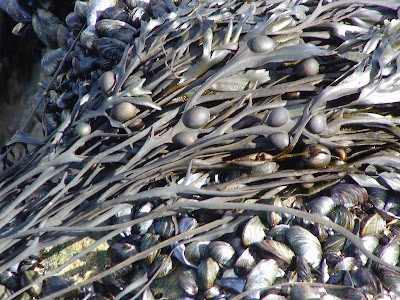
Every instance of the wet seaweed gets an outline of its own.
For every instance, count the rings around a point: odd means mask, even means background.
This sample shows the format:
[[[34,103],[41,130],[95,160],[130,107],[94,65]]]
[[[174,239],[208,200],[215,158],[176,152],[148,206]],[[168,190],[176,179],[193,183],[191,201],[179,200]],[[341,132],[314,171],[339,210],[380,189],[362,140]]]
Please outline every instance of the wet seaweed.
[[[62,61],[42,92],[30,117],[45,103],[41,116],[46,136],[41,142],[27,133],[25,125],[7,145],[0,157],[3,169],[0,175],[0,273],[47,248],[73,240],[80,233],[99,232],[104,235],[92,245],[61,266],[13,293],[13,299],[39,282],[45,280],[106,241],[119,240],[126,229],[144,222],[170,216],[194,215],[199,211],[219,212],[219,216],[190,231],[178,233],[88,279],[43,298],[50,299],[97,281],[141,260],[154,251],[163,249],[171,258],[176,247],[198,240],[213,240],[235,232],[254,215],[269,212],[291,215],[294,220],[307,220],[329,228],[345,237],[371,261],[397,272],[400,268],[390,264],[368,250],[359,236],[323,217],[293,207],[282,207],[266,204],[265,199],[298,197],[306,201],[316,194],[327,193],[330,187],[340,182],[355,182],[360,186],[386,189],[396,194],[400,191],[399,176],[398,85],[399,21],[396,15],[400,5],[394,1],[342,1],[310,1],[304,4],[293,1],[237,3],[233,1],[190,3],[183,1],[157,17],[151,7],[147,9],[148,21],[142,21],[139,28],[132,19],[130,37],[116,43],[102,44],[105,37],[98,37],[98,49],[86,40],[90,33],[84,25],[75,34]],[[127,207],[137,208],[150,201],[154,208],[145,214],[114,224],[113,217]],[[126,121],[120,121],[109,112],[121,102],[128,102],[140,111]],[[190,109],[201,106],[209,112],[209,120],[192,128],[184,117]],[[297,74],[297,64],[314,57],[319,65],[319,74],[304,76]],[[82,56],[93,60],[104,59],[110,63],[102,69],[94,64],[92,70],[84,75]],[[68,84],[74,84],[73,97],[67,101],[59,95]],[[139,283],[131,283],[115,298],[120,299],[138,288]],[[26,154],[17,158],[12,151],[17,144],[25,145]],[[287,119],[271,119],[272,112],[277,109],[288,113]],[[107,90],[99,78],[112,71]],[[53,114],[57,115],[52,128],[44,120]],[[148,283],[136,297],[157,277],[157,272],[152,279],[143,277],[141,283]],[[132,10],[127,3],[121,3],[126,12]],[[77,132],[83,124],[88,131]],[[313,184],[313,188],[304,188],[303,184]]]

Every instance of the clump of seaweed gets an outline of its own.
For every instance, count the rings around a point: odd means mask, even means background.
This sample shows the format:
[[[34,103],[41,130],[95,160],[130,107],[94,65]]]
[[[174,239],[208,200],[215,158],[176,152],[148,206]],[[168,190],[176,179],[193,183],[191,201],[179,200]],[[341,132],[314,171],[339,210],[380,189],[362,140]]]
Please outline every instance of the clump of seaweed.
[[[305,1],[239,2],[229,1],[183,2],[160,1],[157,6],[131,1],[76,1],[75,8],[59,27],[56,47],[43,55],[42,66],[50,81],[42,82],[43,91],[34,96],[35,112],[43,125],[44,141],[36,140],[21,128],[0,155],[3,170],[0,174],[0,274],[50,246],[71,241],[83,233],[102,233],[97,241],[59,267],[13,291],[11,299],[47,279],[103,243],[111,241],[115,265],[96,275],[43,298],[50,299],[100,280],[107,286],[110,280],[124,279],[114,296],[118,299],[143,293],[155,278],[168,274],[177,263],[196,270],[200,281],[213,271],[214,281],[199,283],[199,290],[210,293],[220,270],[233,267],[214,247],[230,247],[224,244],[214,244],[197,263],[185,256],[185,246],[197,241],[222,241],[241,236],[241,245],[252,249],[257,244],[274,258],[255,256],[255,263],[246,269],[243,265],[234,267],[236,276],[245,280],[240,290],[220,284],[221,294],[228,295],[245,293],[258,300],[262,295],[251,290],[279,288],[278,275],[265,279],[259,264],[283,269],[288,279],[301,262],[293,266],[291,254],[279,262],[276,245],[268,245],[266,234],[259,241],[247,236],[247,226],[255,226],[305,259],[305,267],[318,268],[334,282],[333,257],[325,253],[312,262],[303,249],[308,242],[289,233],[300,231],[300,237],[315,224],[320,231],[312,247],[321,252],[321,243],[338,233],[354,246],[336,250],[346,257],[357,257],[360,270],[364,258],[377,264],[369,268],[377,274],[400,271],[397,267],[369,248],[363,239],[364,235],[375,234],[387,242],[397,234],[391,222],[397,222],[399,215],[385,205],[377,206],[375,201],[346,199],[341,202],[328,193],[329,188],[340,182],[351,183],[363,188],[386,190],[395,198],[400,189],[399,179],[398,84],[400,21],[396,18],[400,4],[394,1]],[[375,215],[372,229],[348,227],[334,217],[342,207],[350,208],[354,217],[365,224]],[[324,193],[333,199],[316,206],[327,214],[307,212],[307,202]],[[271,235],[277,225],[291,226],[285,241]],[[381,278],[398,278],[398,272],[394,276],[379,276],[387,291],[397,292],[394,284]],[[17,144],[25,147],[25,156],[16,158],[12,151]],[[87,288],[79,298],[100,293]],[[346,190],[369,196],[351,186],[341,187]],[[259,286],[256,274],[271,283]],[[329,281],[319,276],[315,285],[322,286]],[[232,257],[244,253],[235,248]],[[330,205],[322,210],[319,205]]]

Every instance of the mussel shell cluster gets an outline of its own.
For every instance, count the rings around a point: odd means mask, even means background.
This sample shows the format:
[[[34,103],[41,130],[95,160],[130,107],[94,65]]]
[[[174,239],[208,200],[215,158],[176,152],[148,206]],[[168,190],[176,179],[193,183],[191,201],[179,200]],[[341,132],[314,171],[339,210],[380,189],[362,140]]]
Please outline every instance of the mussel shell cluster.
[[[41,0],[40,1],[12,0],[5,0],[0,2],[0,8],[5,12],[13,19],[18,22],[12,30],[13,34],[38,38],[44,46],[51,48],[57,48],[58,46],[57,40],[59,27],[63,22],[62,21],[73,8],[73,3],[69,1]]]
[[[44,267],[39,263],[41,261],[35,256],[30,256],[29,258],[22,261],[13,268],[0,274],[0,295],[2,299],[7,299],[12,296],[12,294],[29,285],[32,285],[25,292],[21,294],[20,299],[35,299],[39,297],[44,297],[61,290],[72,286],[76,283],[74,280],[59,276],[51,276],[40,282],[33,283],[45,273]],[[63,297],[66,299],[76,299],[82,291],[78,288],[76,289],[71,289],[71,292],[65,293]]]
[[[357,299],[367,297],[376,297],[381,294],[393,295],[397,293],[392,281],[395,272],[368,259],[357,247],[352,240],[328,228],[301,218],[279,213],[279,218],[272,216],[277,213],[271,211],[238,215],[243,219],[238,229],[213,240],[194,240],[175,248],[169,264],[173,266],[180,264],[179,270],[173,276],[177,276],[179,286],[189,299],[194,296],[209,299],[228,299],[242,292],[245,299],[262,299],[270,297],[304,299],[312,294],[316,298],[325,297],[342,298],[346,286],[354,295],[349,299]],[[372,188],[368,190],[356,184],[340,183],[319,196],[287,201],[278,197],[269,203],[275,206],[297,208],[325,218],[351,231],[369,251],[387,263],[394,266],[399,263],[400,239],[396,215],[389,216],[385,208],[378,213],[374,211],[371,200],[377,201],[376,195],[380,195],[379,201],[386,202],[393,197],[399,197],[399,193],[382,193],[383,190]],[[124,243],[117,243],[110,247],[109,255],[125,254],[116,260],[121,261],[137,253],[140,244],[147,244],[150,237],[156,244],[174,236],[173,222],[171,217],[165,217],[150,224],[141,224],[132,231],[133,235],[123,238]],[[182,216],[177,219],[179,233],[189,232],[198,228],[199,212],[193,212],[192,217]],[[139,265],[151,265],[155,257],[162,257],[171,251],[165,249],[161,251],[151,253],[151,261],[148,256],[142,261],[135,262],[135,268],[144,268]],[[141,236],[133,238],[141,226],[145,226],[148,231]],[[329,284],[342,285],[343,289],[330,289]],[[307,283],[321,283],[319,288],[308,285]],[[168,274],[162,269],[158,278]],[[386,277],[384,273],[392,274]]]
[[[73,10],[61,21],[46,12],[45,1],[26,2],[22,1],[2,1],[0,7],[10,13],[18,22],[31,23],[38,36],[49,49],[43,56],[41,64],[46,78],[38,84],[41,89],[33,98],[34,110],[43,127],[45,138],[40,142],[22,129],[1,151],[0,199],[0,292],[9,297],[15,297],[100,299],[141,297],[153,300],[152,282],[175,275],[182,299],[229,299],[237,295],[246,299],[291,299],[338,298],[362,299],[376,297],[399,296],[399,193],[400,189],[398,128],[399,120],[398,56],[400,52],[400,22],[397,14],[400,4],[394,0],[377,3],[354,0],[349,8],[348,1],[199,1],[129,1],[101,0],[75,1]],[[109,241],[108,255],[114,264],[99,274],[74,284],[69,279],[55,276],[58,270],[43,270],[39,261],[32,263],[32,257],[42,254],[44,249],[65,243],[90,232],[100,232],[103,237],[73,258],[82,257],[104,241]],[[14,155],[15,146],[23,144],[24,157]]]

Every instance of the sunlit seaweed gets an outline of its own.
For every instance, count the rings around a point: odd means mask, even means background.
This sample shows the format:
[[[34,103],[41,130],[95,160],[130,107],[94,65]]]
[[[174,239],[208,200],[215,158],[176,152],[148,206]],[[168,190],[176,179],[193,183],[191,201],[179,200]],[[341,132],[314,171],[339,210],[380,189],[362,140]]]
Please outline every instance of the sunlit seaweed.
[[[364,187],[387,189],[394,193],[400,191],[399,162],[398,102],[400,98],[398,63],[400,26],[397,14],[400,4],[394,1],[308,1],[302,4],[295,1],[251,2],[221,1],[164,3],[156,8],[142,7],[142,16],[130,1],[118,4],[111,0],[102,10],[119,4],[130,18],[125,22],[103,12],[103,20],[85,29],[81,11],[86,5],[78,0],[74,13],[67,18],[66,24],[74,38],[47,53],[42,62],[42,67],[51,80],[41,83],[45,90],[35,97],[35,108],[47,137],[41,142],[31,136],[22,128],[7,145],[0,157],[3,168],[0,178],[0,273],[47,247],[70,241],[83,232],[101,232],[103,236],[92,245],[55,270],[51,270],[31,284],[14,293],[12,299],[38,282],[45,280],[104,242],[128,235],[127,228],[165,217],[198,216],[198,210],[205,211],[201,225],[188,231],[178,232],[118,263],[107,270],[82,282],[42,299],[50,299],[115,273],[161,249],[171,255],[169,246],[178,247],[196,240],[214,240],[235,231],[257,213],[272,212],[294,216],[291,225],[302,219],[330,228],[350,241],[370,260],[398,273],[400,268],[371,253],[356,234],[322,216],[304,211],[295,205],[278,206],[265,203],[275,197],[308,199],[341,181],[352,182]],[[111,110],[119,104],[127,102],[135,105],[133,116],[119,120]],[[114,220],[122,210],[136,210],[150,201],[152,207],[146,211]],[[18,143],[26,148],[26,156],[15,158],[12,151]],[[141,285],[138,280],[125,287],[118,299]],[[309,73],[298,66],[311,58],[315,59]],[[376,208],[386,220],[398,220],[398,216]],[[159,273],[149,272],[140,283],[150,283]]]

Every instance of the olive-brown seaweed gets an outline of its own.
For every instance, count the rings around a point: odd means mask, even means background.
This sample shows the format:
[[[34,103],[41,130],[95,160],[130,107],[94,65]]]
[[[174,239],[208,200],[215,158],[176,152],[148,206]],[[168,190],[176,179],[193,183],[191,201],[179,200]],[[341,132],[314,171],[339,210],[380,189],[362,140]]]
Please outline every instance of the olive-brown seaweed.
[[[270,1],[238,2],[234,0],[212,1],[113,1],[78,1],[57,32],[57,40],[52,33],[61,21],[32,4],[9,0],[0,4],[16,21],[32,25],[37,35],[50,49],[44,56],[41,69],[50,77],[39,84],[44,89],[34,97],[35,111],[43,125],[45,137],[41,142],[27,133],[29,119],[2,150],[0,157],[0,275],[6,272],[23,276],[37,271],[11,269],[33,256],[42,254],[44,249],[74,240],[79,234],[100,233],[97,241],[62,265],[11,290],[0,276],[4,291],[12,299],[40,284],[106,241],[114,243],[108,250],[116,265],[73,285],[65,284],[61,290],[47,290],[42,299],[53,299],[84,286],[78,298],[91,297],[90,286],[114,286],[111,298],[140,297],[155,279],[174,271],[177,264],[183,265],[190,278],[179,277],[180,284],[187,293],[236,298],[259,298],[272,291],[286,297],[297,291],[320,293],[309,286],[326,287],[326,294],[335,294],[328,288],[366,277],[369,283],[358,283],[362,293],[375,295],[381,291],[399,293],[393,286],[400,270],[393,262],[398,260],[397,223],[400,217],[388,202],[400,193],[399,110],[399,46],[400,24],[397,14],[400,4],[395,1],[344,0],[334,1]],[[369,238],[378,244],[395,245],[397,256],[391,260],[379,256],[390,248],[385,245],[372,254],[366,242]],[[270,278],[257,270],[262,263],[272,265],[274,272]],[[354,258],[350,268],[338,271],[335,267],[348,257]],[[391,198],[376,199],[371,189],[387,190]],[[120,283],[120,278],[134,271],[137,276]],[[269,239],[280,245],[281,254],[267,253],[279,249]],[[307,248],[310,242],[316,247],[311,255]],[[23,145],[23,155],[17,156],[18,145]],[[295,252],[298,256],[297,266],[291,261]],[[46,30],[46,15],[52,25]],[[308,272],[308,268],[317,268],[319,272]],[[202,244],[204,252],[194,246]]]

